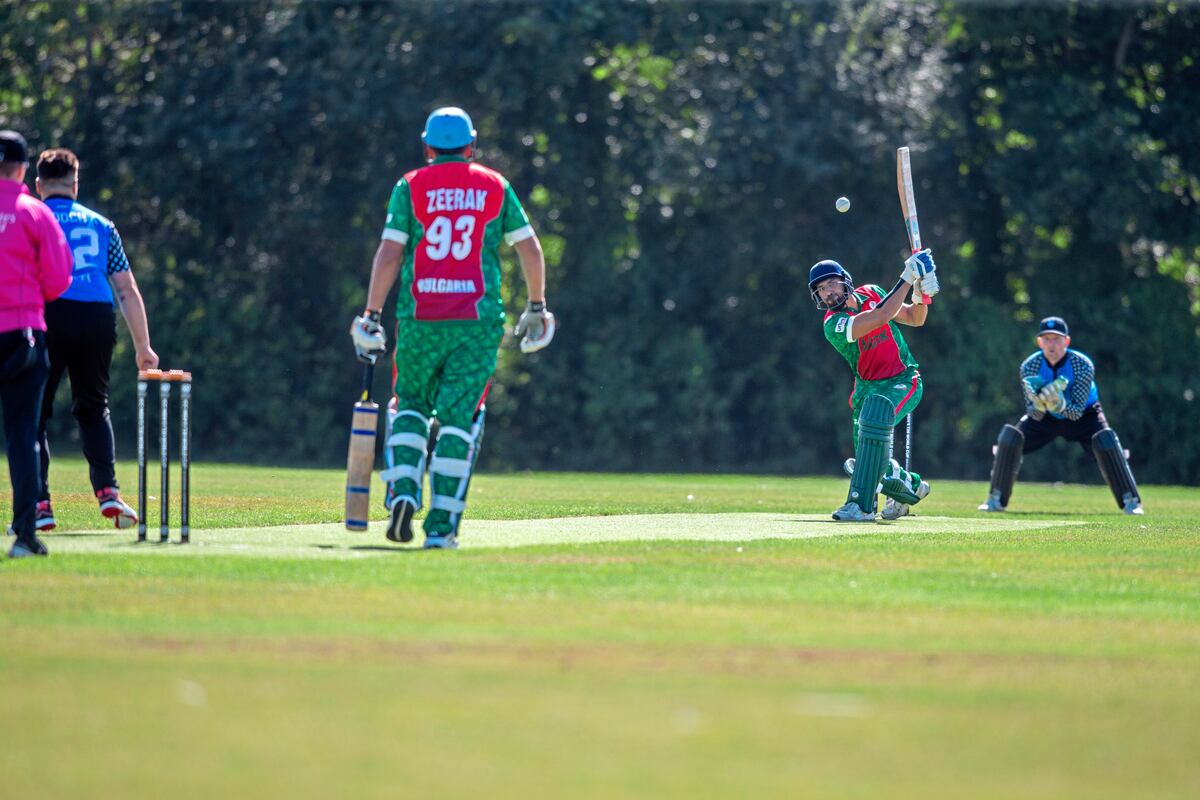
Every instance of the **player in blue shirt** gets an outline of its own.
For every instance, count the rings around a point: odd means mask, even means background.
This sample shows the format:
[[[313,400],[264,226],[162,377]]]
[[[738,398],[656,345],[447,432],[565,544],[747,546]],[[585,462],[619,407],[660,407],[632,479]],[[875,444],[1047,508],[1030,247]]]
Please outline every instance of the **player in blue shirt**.
[[[1024,454],[1038,450],[1058,437],[1078,443],[1094,457],[1120,508],[1127,514],[1141,515],[1143,511],[1137,486],[1116,433],[1109,426],[1100,405],[1093,362],[1085,354],[1071,348],[1068,325],[1059,317],[1048,317],[1041,322],[1037,339],[1039,351],[1032,354],[1021,364],[1020,373],[1026,413],[1015,426],[1004,425],[997,440],[989,496],[978,510],[992,512],[1005,511]]]
[[[56,528],[48,481],[50,454],[46,424],[52,413],[55,393],[65,372],[70,378],[73,414],[79,424],[83,452],[89,464],[90,479],[102,513],[121,529],[137,524],[136,512],[121,499],[115,473],[115,447],[108,402],[109,371],[117,336],[114,305],[119,306],[131,331],[139,370],[158,368],[158,357],[151,347],[145,307],[114,223],[76,201],[78,190],[78,158],[69,150],[59,148],[42,152],[37,163],[36,189],[58,221],[74,254],[72,286],[57,300],[46,305],[47,338],[50,370],[43,401],[39,438],[41,448],[42,494],[38,507],[36,525],[39,532]]]

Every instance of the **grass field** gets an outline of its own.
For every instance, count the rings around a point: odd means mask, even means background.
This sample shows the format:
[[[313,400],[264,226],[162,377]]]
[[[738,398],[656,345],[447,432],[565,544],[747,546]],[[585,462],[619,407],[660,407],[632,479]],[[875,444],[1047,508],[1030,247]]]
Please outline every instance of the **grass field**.
[[[844,499],[845,481],[821,478],[543,474],[481,475],[474,485],[460,552],[423,552],[387,543],[379,526],[362,535],[341,531],[341,472],[199,464],[193,477],[193,545],[133,545],[131,533],[105,530],[87,491],[83,463],[57,460],[52,478],[62,530],[46,536],[52,557],[0,563],[1,796],[6,798],[417,797],[1198,797],[1200,786],[1200,489],[1145,486],[1146,517],[1123,517],[1103,487],[1020,485],[1008,516],[983,518],[972,510],[986,492],[979,483],[937,481],[918,518],[870,526],[833,525],[826,515]]]

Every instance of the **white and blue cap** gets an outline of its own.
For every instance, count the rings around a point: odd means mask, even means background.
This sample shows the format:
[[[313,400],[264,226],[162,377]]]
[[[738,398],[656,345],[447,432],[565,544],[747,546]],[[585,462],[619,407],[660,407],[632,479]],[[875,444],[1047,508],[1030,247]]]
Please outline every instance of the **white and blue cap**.
[[[463,148],[473,143],[476,138],[476,131],[468,114],[459,107],[444,107],[434,110],[428,117],[421,138],[426,145],[437,150],[451,150]]]
[[[1051,316],[1042,320],[1039,327],[1039,336],[1046,334],[1057,334],[1063,336],[1069,336],[1069,330],[1067,324],[1061,317],[1055,316]]]

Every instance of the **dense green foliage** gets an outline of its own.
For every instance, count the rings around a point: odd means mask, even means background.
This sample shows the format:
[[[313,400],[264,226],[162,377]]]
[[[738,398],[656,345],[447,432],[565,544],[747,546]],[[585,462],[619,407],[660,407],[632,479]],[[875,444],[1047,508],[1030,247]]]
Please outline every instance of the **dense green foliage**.
[[[118,222],[148,302],[156,347],[167,363],[197,372],[197,457],[334,463],[340,460],[357,375],[345,329],[360,305],[390,186],[419,162],[418,132],[430,108],[452,102],[470,110],[480,131],[481,159],[511,177],[543,238],[551,264],[550,301],[563,326],[553,348],[527,360],[506,349],[492,402],[485,465],[507,467],[830,472],[848,452],[847,369],[823,338],[804,284],[808,265],[823,257],[839,258],[859,279],[891,285],[906,247],[894,186],[894,148],[912,144],[924,235],[937,254],[945,286],[926,327],[909,335],[928,382],[917,420],[917,465],[935,475],[985,476],[995,430],[1018,415],[1017,363],[1032,349],[1033,321],[1052,312],[1068,317],[1078,346],[1097,361],[1104,406],[1145,481],[1200,482],[1200,425],[1195,424],[1200,358],[1200,123],[1195,63],[1200,53],[1200,9],[1187,4],[834,2],[718,3],[657,2],[210,3],[117,1],[108,4],[27,2],[0,7],[0,55],[9,77],[0,89],[0,124],[25,130],[33,147],[70,146],[83,158],[82,199]],[[1065,445],[1029,462],[1027,476],[1095,479],[1095,467]],[[113,414],[123,437],[132,429],[132,357],[118,354]],[[855,201],[849,215],[832,209],[841,193]],[[65,405],[55,424],[61,442],[67,438]]]

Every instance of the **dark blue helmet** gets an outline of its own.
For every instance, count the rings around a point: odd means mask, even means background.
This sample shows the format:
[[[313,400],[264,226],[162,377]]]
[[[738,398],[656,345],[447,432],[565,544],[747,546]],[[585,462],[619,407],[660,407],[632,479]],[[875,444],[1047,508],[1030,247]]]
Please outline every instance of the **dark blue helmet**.
[[[853,279],[849,272],[837,262],[832,260],[823,260],[810,267],[808,284],[810,294],[819,310],[835,310],[844,304],[854,290]],[[831,306],[820,299],[816,288],[819,283],[830,277],[840,277],[845,287],[845,293],[839,302]]]

